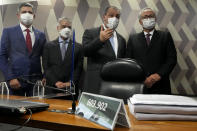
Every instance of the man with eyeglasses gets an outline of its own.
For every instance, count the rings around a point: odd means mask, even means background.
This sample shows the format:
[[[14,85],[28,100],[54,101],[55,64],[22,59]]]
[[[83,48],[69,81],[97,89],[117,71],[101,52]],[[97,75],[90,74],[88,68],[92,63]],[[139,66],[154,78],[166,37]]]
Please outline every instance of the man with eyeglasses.
[[[144,93],[151,94],[171,94],[171,88],[170,83],[169,76],[177,62],[177,56],[175,46],[172,37],[170,33],[166,31],[160,31],[155,29],[156,20],[156,16],[154,11],[150,8],[143,8],[139,14],[139,22],[141,25],[143,29],[143,31],[139,33],[132,35],[130,35],[127,46],[126,56],[130,58],[135,59],[142,64],[146,73],[146,78],[144,82],[146,89],[145,87]]]
[[[68,18],[64,17],[60,17],[58,21],[57,29],[59,33],[59,34],[58,38],[45,44],[42,61],[43,61],[43,66],[45,74],[46,82],[47,85],[53,86],[60,89],[65,89],[70,86],[72,62],[72,52],[73,42],[71,36],[72,38],[72,24],[71,22]],[[78,88],[80,86],[78,85],[83,67],[83,60],[82,47],[79,43],[75,43],[74,56],[74,67],[73,80],[75,87],[75,93],[76,91],[75,99],[77,99],[79,90]],[[48,93],[58,93],[58,92],[54,90],[52,91],[48,91]],[[66,99],[70,99],[70,97],[60,97]]]
[[[33,85],[29,84],[28,83],[21,80],[21,78],[28,80],[34,79],[38,79],[34,77],[38,77],[40,78],[42,73],[41,70],[41,65],[40,58],[42,54],[43,48],[46,41],[44,33],[36,29],[32,26],[34,18],[35,18],[35,11],[33,5],[29,3],[23,3],[19,5],[17,12],[17,17],[20,23],[20,24],[13,27],[4,28],[2,34],[1,40],[0,57],[0,69],[2,70],[9,85],[10,86],[11,94],[24,96],[24,95],[28,96],[32,96],[33,94]]]

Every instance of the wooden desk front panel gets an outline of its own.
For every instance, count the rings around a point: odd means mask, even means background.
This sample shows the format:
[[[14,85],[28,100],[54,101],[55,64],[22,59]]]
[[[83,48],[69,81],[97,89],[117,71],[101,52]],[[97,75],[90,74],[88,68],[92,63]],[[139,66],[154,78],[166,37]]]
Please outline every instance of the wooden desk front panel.
[[[45,129],[56,130],[62,131],[63,130],[86,130],[84,131],[93,130],[107,130],[107,129],[94,123],[82,118],[75,115],[72,115],[64,113],[60,113],[44,111],[42,112],[34,113],[30,121],[27,125],[28,126]],[[115,127],[115,131],[197,131],[197,121],[139,121],[137,120],[129,113],[128,106],[126,106],[127,111],[132,127],[129,129],[124,127],[118,126]],[[71,107],[71,101],[60,100],[52,99],[46,99],[42,100],[34,100],[41,102],[47,103],[51,104],[49,109],[56,109],[65,110],[70,107]],[[15,118],[17,117],[5,116],[1,116],[0,118],[0,122],[8,123],[13,124],[21,124],[28,118],[28,114],[27,116],[21,117]]]

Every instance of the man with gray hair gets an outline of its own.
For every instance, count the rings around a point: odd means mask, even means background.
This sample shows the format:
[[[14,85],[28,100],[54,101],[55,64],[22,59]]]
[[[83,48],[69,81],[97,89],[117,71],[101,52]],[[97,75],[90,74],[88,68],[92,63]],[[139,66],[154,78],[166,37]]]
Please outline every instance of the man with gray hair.
[[[10,27],[3,29],[2,37],[1,37],[0,60],[0,68],[3,72],[8,83],[10,88],[11,94],[24,96],[24,95],[28,96],[32,96],[33,94],[33,85],[27,83],[20,79],[22,78],[28,80],[37,79],[39,79],[34,77],[37,76],[41,76],[42,72],[41,71],[41,65],[40,58],[42,54],[43,48],[46,41],[44,33],[36,29],[32,26],[34,18],[35,18],[35,13],[33,5],[29,3],[23,3],[21,4],[20,4],[17,10],[17,17],[20,23],[19,25],[12,27]]]
[[[62,17],[63,18],[59,18],[57,28],[57,30],[59,34],[58,38],[54,40],[47,43],[44,48],[43,56],[42,60],[43,62],[43,66],[45,74],[46,80],[46,84],[51,86],[55,86],[56,88],[63,89],[70,86],[72,62],[72,51],[73,42],[71,38],[72,32],[72,24],[70,20],[68,18]],[[78,85],[83,67],[83,60],[82,47],[79,43],[75,43],[74,56],[74,70],[73,79],[75,86],[76,96],[75,94],[75,99],[77,99],[78,95]],[[57,90],[52,92],[57,93]]]
[[[146,88],[145,89],[144,93],[153,94],[171,94],[171,88],[170,83],[169,76],[177,62],[177,56],[175,46],[172,38],[170,33],[168,32],[160,31],[155,29],[156,20],[156,16],[154,11],[150,8],[146,8],[142,9],[139,14],[139,22],[141,25],[143,29],[143,31],[139,33],[132,35],[130,35],[127,46],[127,50],[126,55],[130,58],[135,59],[143,65],[145,71],[147,76],[144,82]]]

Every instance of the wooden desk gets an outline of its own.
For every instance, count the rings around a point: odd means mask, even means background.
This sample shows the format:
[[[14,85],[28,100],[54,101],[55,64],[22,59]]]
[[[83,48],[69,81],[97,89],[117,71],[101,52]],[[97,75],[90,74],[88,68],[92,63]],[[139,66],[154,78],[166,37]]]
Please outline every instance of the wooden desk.
[[[84,131],[93,130],[107,130],[107,129],[94,123],[87,120],[79,117],[75,115],[71,115],[64,113],[58,113],[52,112],[44,111],[42,112],[34,113],[30,121],[26,126],[29,126],[37,128],[47,129],[60,131],[65,130],[86,130]],[[129,129],[124,127],[118,126],[115,127],[115,131],[197,131],[197,121],[167,121],[139,121],[134,118],[129,112],[127,107],[126,105],[127,112],[129,116],[132,127]],[[34,100],[41,102],[47,103],[51,104],[49,109],[56,109],[65,110],[70,107],[71,107],[71,101],[60,100],[54,99],[45,99],[41,100]],[[21,117],[15,117],[1,116],[0,118],[0,122],[14,124],[21,124],[28,118],[28,114],[27,116]],[[17,98],[21,98],[19,97],[14,97]]]

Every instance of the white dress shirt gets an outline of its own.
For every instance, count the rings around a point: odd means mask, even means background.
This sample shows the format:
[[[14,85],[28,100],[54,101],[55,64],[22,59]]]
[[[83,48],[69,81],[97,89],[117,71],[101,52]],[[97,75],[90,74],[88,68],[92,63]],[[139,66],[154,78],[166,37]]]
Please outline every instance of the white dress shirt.
[[[150,39],[151,41],[154,31],[153,29],[150,33],[149,31],[150,37]],[[147,37],[145,36],[149,33],[144,31],[145,38]]]
[[[32,26],[31,26],[28,28],[30,31],[31,40],[32,44],[32,48],[33,48],[35,41],[35,36]],[[20,26],[24,36],[24,37],[26,41],[26,33],[27,35],[26,29],[27,29],[24,25],[20,23]]]
[[[118,48],[118,45],[117,34],[115,30],[114,29],[112,37],[109,39],[112,47],[116,56],[117,59]],[[106,29],[106,28],[104,24],[103,25],[105,31]]]

